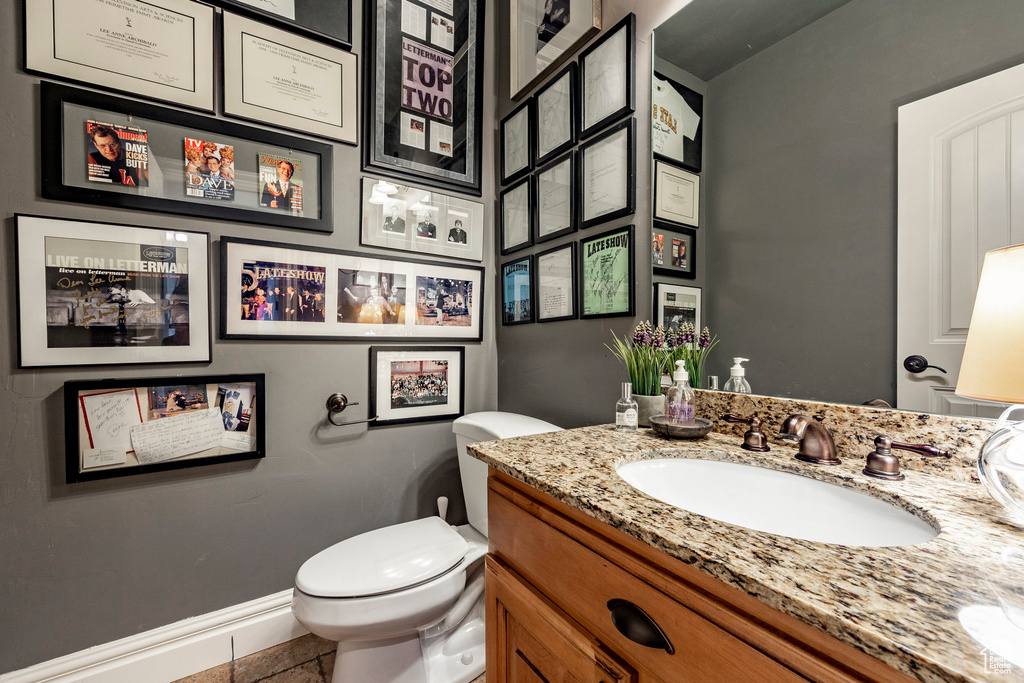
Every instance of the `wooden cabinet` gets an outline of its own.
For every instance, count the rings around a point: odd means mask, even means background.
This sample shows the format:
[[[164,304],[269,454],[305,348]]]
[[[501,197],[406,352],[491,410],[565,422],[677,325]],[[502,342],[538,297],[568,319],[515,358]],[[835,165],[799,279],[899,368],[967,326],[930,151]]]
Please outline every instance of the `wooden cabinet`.
[[[511,681],[656,682],[806,681],[899,683],[914,680],[877,660],[637,540],[512,479],[493,471],[489,480],[489,537],[492,555],[488,557],[488,683]]]

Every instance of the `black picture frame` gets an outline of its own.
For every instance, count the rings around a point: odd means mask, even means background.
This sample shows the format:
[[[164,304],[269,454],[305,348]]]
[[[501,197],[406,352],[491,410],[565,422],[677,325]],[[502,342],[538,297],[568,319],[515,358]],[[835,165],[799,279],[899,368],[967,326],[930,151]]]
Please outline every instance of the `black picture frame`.
[[[392,0],[364,0],[363,83],[363,170],[392,177],[412,179],[421,184],[481,196],[483,111],[484,0],[453,0],[454,17],[446,17],[454,22],[455,50],[440,50],[427,39],[402,33],[401,4]],[[451,157],[430,150],[431,125],[448,126],[442,118],[432,117],[422,111],[403,107],[403,39],[452,58],[452,140],[447,143],[438,139],[438,151],[446,144],[450,147]],[[422,148],[402,143],[402,130],[411,129],[417,118],[424,138]],[[436,7],[414,4],[413,8],[422,9],[426,16],[437,15]],[[408,125],[403,129],[403,115]]]
[[[395,425],[454,419],[463,415],[465,411],[465,347],[425,346],[371,346],[369,350],[370,358],[368,412],[375,419],[368,424],[370,428]],[[416,355],[425,358],[444,359],[448,364],[446,381],[447,387],[446,404],[459,404],[456,410],[446,410],[442,408],[432,411],[430,401],[422,401],[422,397],[414,397],[405,405],[395,399],[393,376],[382,377],[381,368],[382,362],[387,362],[389,356],[395,360],[415,360]],[[458,358],[457,379],[453,383],[451,361]],[[452,398],[453,388],[458,390],[457,401]],[[390,399],[388,405],[384,405],[383,396]],[[403,417],[403,411],[414,413]],[[386,379],[388,384],[377,385]]]
[[[580,123],[579,140],[586,139],[622,117],[634,113],[636,104],[636,16],[631,12],[612,27],[587,48],[579,57],[579,93]],[[624,104],[588,125],[586,106],[587,62],[597,50],[602,49],[606,42],[616,35],[620,31],[626,31],[626,49],[621,57],[626,71]]]
[[[538,169],[532,176],[533,186],[533,203],[535,215],[533,219],[533,240],[536,245],[575,232],[578,228],[578,168],[578,155],[573,149],[560,157],[553,160],[543,168]],[[570,214],[569,225],[564,228],[550,232],[544,235],[541,234],[543,214],[542,209],[543,189],[541,179],[546,174],[565,163],[569,163],[569,181],[568,206]]]
[[[548,3],[543,0],[511,0],[508,4],[508,35],[509,95],[512,100],[518,101],[574,55],[576,50],[602,29],[602,0],[585,0],[579,3],[563,0],[559,3]],[[559,4],[572,11],[560,16]],[[554,13],[553,17],[546,16],[547,12]]]
[[[210,375],[125,378],[94,380],[78,380],[65,382],[63,394],[65,426],[65,479],[68,484],[223,463],[264,458],[266,454],[266,436],[265,377],[264,373],[234,374],[223,373]],[[253,385],[253,394],[249,399],[249,416],[246,420],[240,403],[238,418],[250,427],[255,421],[255,446],[249,450],[241,450],[198,457],[193,454],[185,454],[161,461],[142,464],[135,455],[136,464],[113,467],[84,468],[84,444],[96,447],[89,450],[103,451],[94,440],[84,399],[91,395],[99,395],[132,390],[139,413],[139,423],[150,423],[164,419],[170,424],[181,416],[153,415],[163,412],[149,403],[153,389],[182,387],[186,388],[217,384],[219,388],[225,385]],[[138,394],[139,388],[151,390],[147,393],[146,420],[143,419],[142,399]],[[211,408],[219,407],[211,400],[207,390],[205,403]],[[229,418],[223,422],[225,426],[238,424]],[[193,408],[182,408],[182,416]],[[247,440],[243,437],[238,442],[243,443]]]
[[[502,256],[531,246],[533,242],[534,226],[534,184],[531,178],[527,177],[502,191],[499,197],[498,209],[499,213],[500,237],[500,252]],[[516,242],[507,242],[506,238],[509,226],[507,226],[505,205],[507,197],[514,192],[518,192],[525,188],[527,195],[525,206],[525,216],[527,223],[524,240]]]
[[[530,98],[518,106],[499,123],[499,166],[501,177],[500,182],[502,186],[512,183],[530,173],[534,167],[533,159],[534,151],[534,143],[536,135],[534,119],[534,99]],[[527,132],[525,143],[526,154],[525,164],[509,171],[506,169],[507,157],[507,138],[506,131],[508,124],[513,120],[524,116],[526,122]]]
[[[667,330],[678,331],[680,322],[690,322],[699,335],[703,322],[702,305],[702,288],[691,285],[678,285],[673,283],[655,282],[653,286],[653,313],[652,322],[655,327],[661,327]],[[692,297],[693,301],[692,315],[687,311],[676,323],[668,318],[666,305],[668,298],[683,297]]]
[[[699,174],[702,169],[703,107],[703,95],[679,83],[660,72],[654,71],[654,78],[664,81],[681,96],[684,102],[700,119],[694,135],[694,139],[683,137],[683,154],[681,158],[667,154],[659,153],[656,148],[660,113],[652,110],[653,117],[652,122],[652,152],[655,159],[662,160],[681,165],[685,169]],[[657,84],[652,84],[652,101],[654,98],[654,88]],[[669,115],[678,118],[678,113],[669,112]]]
[[[538,323],[544,323],[579,319],[579,291],[577,253],[577,247],[576,242],[570,242],[535,254],[536,289],[535,300],[536,318]],[[571,280],[569,302],[572,307],[572,312],[566,315],[543,317],[543,304],[541,300],[542,286],[542,280],[541,259],[546,256],[566,250],[570,251],[570,263],[569,276]]]
[[[534,95],[534,142],[534,162],[536,167],[540,167],[561,156],[563,152],[572,148],[578,142],[579,116],[578,87],[578,65],[572,61],[557,74]],[[541,103],[543,98],[548,95],[552,88],[556,86],[568,77],[568,89],[567,93],[570,124],[570,136],[543,153],[540,147],[540,134],[543,129],[541,118]]]
[[[697,276],[697,230],[655,220],[652,229],[652,271],[656,274],[695,280]],[[677,258],[673,255],[674,243],[676,239],[686,246],[685,264],[673,265]],[[657,245],[660,234],[662,241],[662,255],[659,260]]]
[[[589,319],[610,317],[635,316],[635,289],[636,281],[635,258],[635,225],[627,225],[614,228],[602,233],[580,239],[579,272],[579,311],[581,319]],[[600,263],[599,252],[609,248],[624,248],[626,256],[626,272],[613,273],[613,277],[620,283],[619,288],[626,286],[626,306],[613,307],[608,305],[604,311],[587,314],[588,295],[590,291],[587,278],[588,265],[593,263],[600,274],[612,273],[612,264]],[[625,245],[609,243],[624,234]],[[593,255],[588,247],[595,244]],[[623,267],[618,265],[617,269],[621,271]]]
[[[577,183],[579,202],[577,212],[579,228],[584,230],[622,217],[634,214],[636,209],[636,119],[632,117],[608,129],[600,135],[592,138],[578,148],[577,155],[578,178]],[[586,194],[588,172],[587,161],[587,151],[594,147],[621,133],[626,130],[626,171],[625,181],[626,203],[618,208],[587,219]]]
[[[333,149],[332,145],[227,121],[44,81],[41,86],[42,131],[47,131],[41,136],[42,176],[42,196],[48,199],[123,208],[234,221],[327,233],[333,233]],[[270,210],[259,210],[258,201],[252,209],[206,201],[200,203],[186,199],[184,177],[184,138],[205,135],[223,141],[242,141],[248,144],[283,150],[295,150],[318,158],[317,188],[319,217],[287,215]],[[161,197],[130,193],[117,185],[98,183],[87,186],[66,183],[64,168],[66,151],[72,144],[82,144],[85,134],[82,127],[82,139],[75,143],[65,137],[65,108],[69,106],[97,110],[97,117],[113,111],[133,120],[151,121],[181,129],[181,135],[174,141],[180,151],[182,175],[174,197]],[[236,155],[235,162],[239,170],[250,169],[256,181],[251,190],[259,198],[259,163],[254,153],[251,157]],[[83,153],[80,158],[84,169],[87,155]],[[169,186],[174,179],[166,178],[163,185]],[[312,182],[304,177],[303,183]],[[149,153],[153,154],[151,141]]]
[[[247,15],[269,24],[348,50],[352,48],[352,0],[295,0],[295,12],[296,16],[294,20],[237,0],[208,0],[213,4],[224,9]]]
[[[533,255],[528,255],[505,263],[501,267],[501,321],[503,326],[507,326],[531,323],[535,321],[536,277]],[[517,285],[521,288],[523,283],[518,277],[511,283],[507,281],[509,277],[522,270],[526,270],[526,285],[529,290],[526,298],[527,310],[525,316],[522,312],[521,307],[517,310],[515,306],[524,300],[520,297],[509,298],[509,290],[510,284],[513,288]]]

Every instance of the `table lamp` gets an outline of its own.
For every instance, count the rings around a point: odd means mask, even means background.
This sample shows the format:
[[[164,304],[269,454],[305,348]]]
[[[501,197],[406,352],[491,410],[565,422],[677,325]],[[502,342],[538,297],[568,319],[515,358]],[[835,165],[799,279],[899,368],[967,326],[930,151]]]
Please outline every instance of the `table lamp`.
[[[996,424],[995,430],[983,446],[978,463],[979,475],[990,494],[1010,511],[1019,523],[1024,524],[1024,422],[1007,422],[1011,413],[1024,410],[1024,287],[1024,244],[989,251],[985,257],[955,394],[965,397],[1013,404],[1003,412]]]

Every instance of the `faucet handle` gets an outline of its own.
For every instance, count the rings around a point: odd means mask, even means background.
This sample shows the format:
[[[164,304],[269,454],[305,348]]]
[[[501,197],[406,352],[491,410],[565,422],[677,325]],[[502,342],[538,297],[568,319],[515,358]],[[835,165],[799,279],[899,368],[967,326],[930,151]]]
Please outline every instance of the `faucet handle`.
[[[750,425],[750,429],[744,434],[744,441],[741,447],[746,450],[757,452],[766,452],[770,451],[766,437],[760,428],[761,424],[761,420],[756,414],[748,418],[743,418],[734,414],[729,413],[721,416],[722,420],[732,423],[742,423]]]
[[[751,425],[753,420],[756,418],[756,415],[749,418],[744,418],[737,415],[730,413],[728,413],[721,416],[720,419],[732,423],[742,423],[746,424]]]
[[[894,481],[902,480],[906,477],[901,473],[899,459],[891,453],[893,449],[906,450],[930,457],[950,457],[949,452],[941,450],[927,444],[907,444],[896,442],[884,435],[878,435],[874,440],[875,450],[867,456],[867,463],[862,473],[867,476]]]

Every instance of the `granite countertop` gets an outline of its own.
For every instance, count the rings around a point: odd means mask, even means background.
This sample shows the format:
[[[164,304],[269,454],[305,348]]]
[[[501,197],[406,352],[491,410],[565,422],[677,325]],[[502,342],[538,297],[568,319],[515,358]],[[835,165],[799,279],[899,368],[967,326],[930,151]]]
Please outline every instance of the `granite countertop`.
[[[829,468],[795,461],[796,446],[773,444],[769,453],[753,453],[738,448],[742,440],[733,434],[712,433],[698,441],[666,440],[643,428],[635,433],[620,433],[605,425],[470,445],[470,452],[490,466],[636,538],[923,681],[1024,681],[1024,632],[1015,630],[1001,614],[991,583],[1020,592],[1022,577],[1008,576],[999,555],[1008,547],[1024,544],[1024,531],[1008,518],[980,484],[947,475],[908,470],[906,480],[893,483],[861,475],[866,453],[839,451],[843,463]],[[874,495],[907,510],[942,530],[935,539],[915,546],[877,548],[849,547],[792,539],[721,522],[679,509],[632,488],[614,472],[619,462],[666,457],[702,458],[737,462],[797,473]],[[1016,666],[995,657],[964,628],[985,630],[990,623],[1002,623],[992,647],[1017,661]]]

